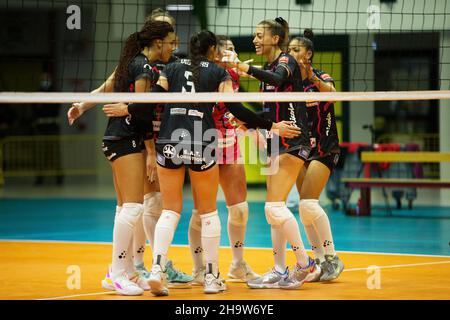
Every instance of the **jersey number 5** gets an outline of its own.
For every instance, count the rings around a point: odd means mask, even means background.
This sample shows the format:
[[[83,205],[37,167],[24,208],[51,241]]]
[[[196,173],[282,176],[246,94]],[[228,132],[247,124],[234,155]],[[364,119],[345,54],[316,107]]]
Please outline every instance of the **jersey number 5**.
[[[190,89],[185,87],[183,84],[182,90],[183,94],[185,92],[189,92],[194,93],[196,92],[195,89],[194,83],[191,81],[189,81],[189,78],[192,77],[192,72],[190,71],[185,71],[186,85],[190,87]]]

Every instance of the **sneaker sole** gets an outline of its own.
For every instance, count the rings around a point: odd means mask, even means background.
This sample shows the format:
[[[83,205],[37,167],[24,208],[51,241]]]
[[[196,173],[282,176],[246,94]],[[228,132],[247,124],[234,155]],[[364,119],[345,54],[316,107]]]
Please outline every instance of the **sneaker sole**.
[[[149,280],[149,284],[151,288],[151,293],[156,296],[168,296],[169,294],[168,290],[160,281],[156,280]]]
[[[276,284],[249,284],[247,281],[247,286],[252,289],[279,289],[280,287],[278,283]]]
[[[205,287],[204,292],[204,293],[209,294],[215,294],[220,293],[226,291],[226,286],[225,288],[217,289],[211,289],[213,288],[207,289]]]
[[[187,289],[191,288],[191,283],[187,283],[173,282],[169,282],[168,284],[168,288],[181,289]]]
[[[304,282],[298,282],[294,285],[290,286],[281,286],[280,284],[279,288],[285,290],[296,290],[300,288],[306,281],[302,281]]]
[[[101,283],[102,288],[107,290],[114,291],[115,291],[115,289],[114,285],[109,283],[105,280],[102,280]]]

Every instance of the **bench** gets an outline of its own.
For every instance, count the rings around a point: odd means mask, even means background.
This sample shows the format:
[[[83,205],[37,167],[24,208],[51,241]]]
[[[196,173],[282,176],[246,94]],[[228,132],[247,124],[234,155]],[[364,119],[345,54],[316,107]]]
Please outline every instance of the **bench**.
[[[361,193],[359,208],[359,215],[370,215],[371,211],[371,201],[370,192],[371,188],[400,187],[429,188],[450,188],[450,180],[437,179],[395,178],[370,178],[370,164],[373,163],[395,162],[410,163],[416,163],[420,162],[431,163],[450,162],[450,152],[372,152],[367,151],[361,153],[361,161],[364,165],[365,178],[343,178],[342,181],[347,188],[359,188]]]

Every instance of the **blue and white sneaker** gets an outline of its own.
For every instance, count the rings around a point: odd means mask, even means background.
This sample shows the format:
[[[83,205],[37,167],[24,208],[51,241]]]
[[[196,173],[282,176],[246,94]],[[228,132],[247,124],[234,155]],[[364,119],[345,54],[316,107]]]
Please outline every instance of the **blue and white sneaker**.
[[[272,268],[272,269],[263,275],[257,278],[252,280],[248,280],[247,283],[248,287],[252,288],[253,289],[268,289],[279,288],[279,282],[285,278],[289,277],[289,271],[287,267],[283,274],[274,269],[276,268]]]
[[[166,270],[164,271],[167,275],[168,287],[171,288],[175,288],[179,289],[186,288],[190,288],[191,286],[191,282],[193,281],[193,277],[178,270],[174,268],[172,260],[168,260],[166,264]]]

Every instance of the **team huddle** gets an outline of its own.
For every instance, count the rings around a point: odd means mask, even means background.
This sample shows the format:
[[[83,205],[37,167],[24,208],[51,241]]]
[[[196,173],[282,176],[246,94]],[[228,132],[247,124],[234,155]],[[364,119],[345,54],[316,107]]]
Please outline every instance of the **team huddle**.
[[[220,185],[224,193],[228,211],[227,229],[232,253],[232,260],[227,276],[247,283],[249,288],[258,289],[271,288],[298,289],[306,282],[335,280],[345,268],[335,251],[329,220],[318,200],[339,157],[339,146],[333,102],[264,102],[262,113],[256,114],[239,103],[175,103],[161,104],[149,103],[113,103],[102,107],[109,121],[103,139],[103,152],[111,164],[117,200],[113,234],[112,264],[102,282],[103,288],[125,295],[142,295],[146,289],[156,296],[168,296],[170,288],[185,288],[194,285],[204,286],[204,293],[218,293],[228,289],[219,271],[219,251],[221,224],[217,210],[217,192]],[[257,55],[262,55],[267,61],[263,68],[252,66],[249,61],[241,62],[230,39],[205,30],[190,36],[189,57],[180,59],[173,55],[177,45],[174,19],[165,11],[157,8],[147,19],[141,30],[130,35],[125,42],[118,65],[111,76],[94,92],[238,92],[240,76],[253,77],[261,82],[260,89],[264,92],[302,92],[335,91],[333,77],[312,67],[314,48],[311,30],[306,29],[303,36],[289,40],[288,23],[282,18],[261,21],[256,27],[253,42]],[[278,170],[267,177],[265,216],[270,226],[275,266],[264,275],[256,274],[244,259],[244,243],[249,212],[244,165],[237,161],[240,156],[237,130],[253,129],[272,161],[278,161]],[[192,276],[176,270],[167,255],[183,208],[183,189],[186,169],[189,173],[194,203],[188,233],[193,265]],[[300,194],[299,209],[300,217],[314,254],[314,259],[308,255],[303,244],[297,220],[286,205],[287,196],[295,184]],[[96,104],[77,102],[67,111],[70,124]],[[150,243],[153,259],[151,268],[148,272],[143,260],[147,239]],[[286,241],[290,244],[297,262],[290,270],[286,265]]]

